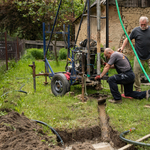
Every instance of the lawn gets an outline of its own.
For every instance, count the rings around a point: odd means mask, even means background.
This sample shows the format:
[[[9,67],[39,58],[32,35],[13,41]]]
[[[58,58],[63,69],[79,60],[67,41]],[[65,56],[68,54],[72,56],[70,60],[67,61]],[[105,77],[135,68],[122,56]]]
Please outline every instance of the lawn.
[[[36,77],[36,92],[34,91],[33,84],[32,69],[27,65],[31,65],[33,61],[35,62],[36,68],[36,74],[44,72],[44,62],[40,60],[35,60],[29,59],[22,59],[16,63],[11,63],[11,69],[5,72],[1,72],[0,79],[1,80],[0,87],[0,104],[1,108],[10,108],[20,113],[24,112],[25,116],[31,119],[39,120],[44,122],[55,128],[59,128],[60,130],[71,129],[76,129],[81,128],[88,127],[99,124],[99,116],[97,106],[97,101],[93,99],[88,100],[87,102],[83,103],[78,99],[68,94],[62,97],[56,97],[52,94],[50,84],[50,80],[48,77],[48,85],[44,85],[45,77],[41,76]],[[116,130],[120,133],[124,131],[128,130],[133,127],[137,129],[129,134],[125,137],[132,140],[136,140],[150,133],[149,125],[150,123],[150,108],[143,107],[147,104],[150,104],[150,102],[145,99],[141,100],[123,98],[123,104],[112,104],[106,101],[106,110],[107,114],[110,118],[109,124]],[[58,66],[55,61],[49,61],[50,64],[54,72],[65,71],[65,67],[66,61],[61,61]],[[103,90],[99,91],[88,89],[87,92],[88,94],[93,93],[108,93],[111,95],[109,88],[108,83],[102,80]],[[75,95],[81,94],[82,90],[81,85],[75,85],[70,87],[72,88],[69,90],[75,92]],[[150,86],[142,86],[142,90],[148,90]],[[109,75],[116,73],[110,70]],[[1,111],[0,115],[5,115]],[[138,149],[140,150],[144,149],[139,147]],[[24,91],[20,93],[18,90]],[[143,142],[150,142],[148,140]]]

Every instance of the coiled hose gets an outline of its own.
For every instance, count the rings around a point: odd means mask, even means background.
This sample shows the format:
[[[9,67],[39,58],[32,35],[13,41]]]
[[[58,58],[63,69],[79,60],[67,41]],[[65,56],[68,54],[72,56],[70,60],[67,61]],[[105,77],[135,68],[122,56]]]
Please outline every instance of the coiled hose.
[[[27,92],[22,90],[21,90],[24,85],[25,87],[25,84],[23,84],[20,88],[19,90],[15,90],[13,91],[20,92],[27,94]],[[0,96],[2,97],[8,94],[9,93],[13,92],[12,91],[8,91],[10,92],[7,92]],[[28,80],[29,80],[29,79],[28,78]],[[28,81],[27,80],[27,82],[28,82]]]
[[[132,43],[125,29],[122,21],[121,18],[119,10],[119,8],[117,0],[115,0],[118,14],[120,22],[125,34],[126,34],[126,36],[132,48],[137,59],[140,66],[143,71],[143,72],[150,83],[150,80],[145,70],[142,65],[138,56]]]
[[[135,128],[131,128],[133,129],[130,129],[121,133],[120,136],[119,136],[122,141],[132,144],[137,145],[150,147],[150,144],[148,144],[140,142],[130,140],[123,137],[123,136],[127,134],[133,130],[135,130]]]
[[[64,145],[63,141],[59,135],[56,131],[56,129],[55,131],[52,127],[45,123],[41,121],[36,120],[32,120],[38,123],[42,124],[50,128],[53,133],[56,134],[57,138],[57,140],[59,143],[60,141],[62,145]]]

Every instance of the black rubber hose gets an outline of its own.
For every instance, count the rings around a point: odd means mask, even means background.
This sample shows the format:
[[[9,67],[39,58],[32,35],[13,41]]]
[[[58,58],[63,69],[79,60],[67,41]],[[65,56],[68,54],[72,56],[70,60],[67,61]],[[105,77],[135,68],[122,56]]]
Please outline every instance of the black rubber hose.
[[[135,130],[135,128],[132,128],[132,129],[122,132],[119,137],[120,137],[121,140],[128,143],[136,145],[145,146],[150,147],[150,144],[148,144],[140,142],[133,141],[125,138],[123,136],[127,134],[133,130]]]
[[[23,84],[20,88],[19,90],[14,90],[14,91],[21,92],[27,94],[27,93],[28,92],[21,90],[24,85],[25,87],[25,84]],[[10,92],[7,92],[0,96],[2,97],[7,94],[13,91],[9,91]],[[17,79],[19,79],[18,77]],[[29,81],[29,78],[28,79]],[[28,81],[27,80],[27,82],[28,82]]]
[[[56,134],[58,142],[61,142],[62,145],[64,145],[63,141],[59,135],[56,131],[56,129],[55,131],[52,127],[45,123],[41,121],[35,120],[32,121],[36,121],[36,122],[44,125],[49,127],[54,134]]]
[[[27,94],[27,92],[25,91],[20,90],[16,90],[14,91],[21,92]],[[10,92],[7,92],[0,96],[2,97],[7,94],[13,91],[8,91]]]

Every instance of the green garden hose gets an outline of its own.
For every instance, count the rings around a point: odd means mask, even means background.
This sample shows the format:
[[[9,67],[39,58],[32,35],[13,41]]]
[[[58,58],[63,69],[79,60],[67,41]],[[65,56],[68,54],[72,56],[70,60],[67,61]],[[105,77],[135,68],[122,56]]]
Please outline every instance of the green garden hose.
[[[135,128],[131,128],[133,129],[130,129],[121,133],[120,135],[120,139],[125,142],[136,145],[145,146],[150,147],[150,144],[148,144],[140,142],[130,140],[123,137],[124,135],[132,131],[133,130],[135,130]]]
[[[117,0],[115,0],[118,14],[120,22],[125,34],[126,34],[126,36],[132,48],[137,59],[139,64],[142,69],[142,70],[149,82],[150,82],[150,80],[145,70],[142,65],[138,56],[132,43],[125,29],[122,21],[121,18],[119,10],[119,8]]]

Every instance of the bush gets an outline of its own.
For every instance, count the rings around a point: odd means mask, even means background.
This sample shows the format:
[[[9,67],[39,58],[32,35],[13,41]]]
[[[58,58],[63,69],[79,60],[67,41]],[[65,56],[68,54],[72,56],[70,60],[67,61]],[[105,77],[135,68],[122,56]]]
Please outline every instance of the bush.
[[[48,50],[46,57],[46,58],[50,60],[54,60],[55,58],[55,56],[52,50],[50,53]]]
[[[30,52],[33,57],[37,60],[40,59],[44,59],[43,49],[31,49]]]
[[[62,60],[67,58],[67,49],[63,48],[62,47],[59,51],[59,59]]]
[[[24,54],[23,57],[25,59],[32,59],[33,60],[34,59],[39,60],[40,59],[44,59],[43,49],[31,48],[32,49],[27,49],[26,52],[25,56]],[[47,59],[54,60],[55,57],[54,56],[53,52],[49,52],[48,50],[46,57]]]
[[[27,49],[27,53],[25,54],[24,58],[29,59],[29,58],[38,60],[39,59],[44,59],[43,49],[31,48],[32,49]]]

